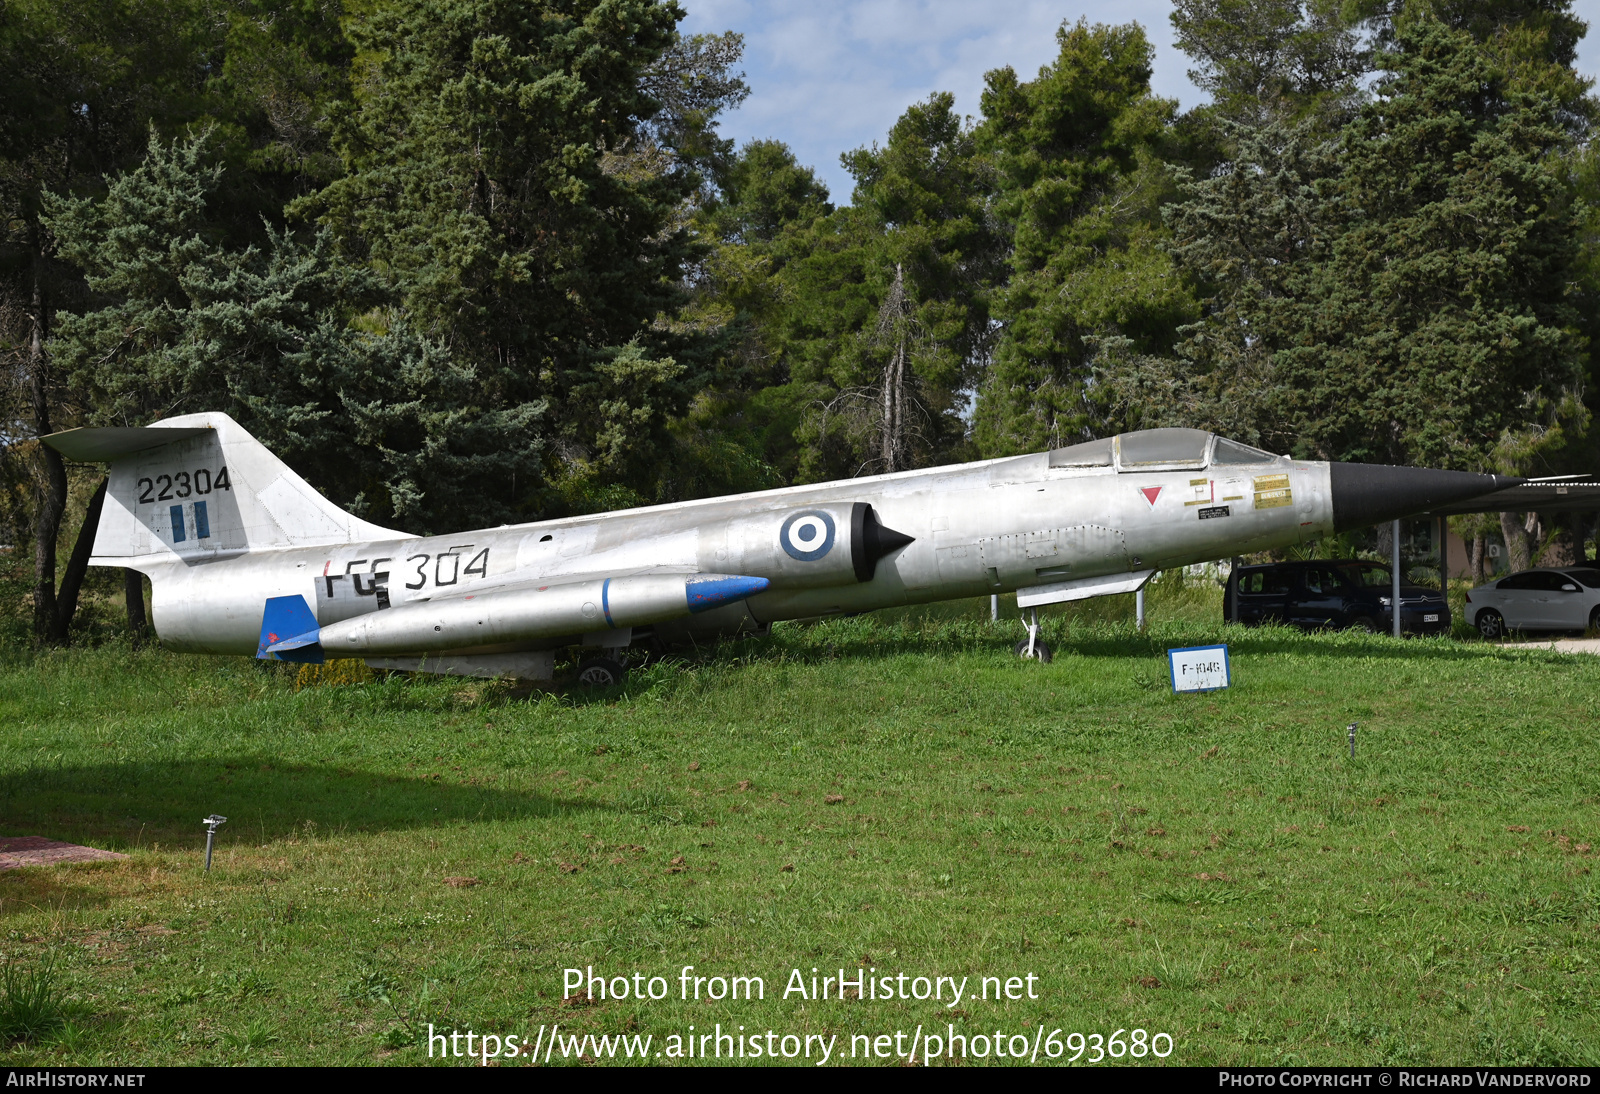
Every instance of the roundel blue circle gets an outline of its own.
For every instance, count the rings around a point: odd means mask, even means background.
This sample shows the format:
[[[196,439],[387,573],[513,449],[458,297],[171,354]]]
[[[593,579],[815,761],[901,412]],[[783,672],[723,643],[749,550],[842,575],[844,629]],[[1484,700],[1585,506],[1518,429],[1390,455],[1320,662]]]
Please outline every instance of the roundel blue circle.
[[[785,553],[795,560],[807,562],[819,560],[831,550],[835,540],[835,522],[829,513],[817,510],[807,510],[794,513],[785,520],[780,530],[779,541]]]

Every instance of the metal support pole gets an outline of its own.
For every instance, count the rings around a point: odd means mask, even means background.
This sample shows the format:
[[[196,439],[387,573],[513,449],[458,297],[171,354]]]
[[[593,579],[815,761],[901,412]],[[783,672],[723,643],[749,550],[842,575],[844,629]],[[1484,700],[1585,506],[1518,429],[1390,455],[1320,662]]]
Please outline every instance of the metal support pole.
[[[999,622],[999,599],[998,594],[991,594],[990,603],[991,623]]]
[[[1445,594],[1445,600],[1450,600],[1450,517],[1434,517],[1438,540],[1438,590]]]
[[[1449,612],[1449,577],[1448,518],[1440,515],[1436,520],[1437,552],[1441,595],[1445,603],[1445,612]]]
[[[1350,723],[1348,726],[1348,738],[1350,753],[1350,757],[1353,761],[1355,757],[1356,743],[1357,723]]]
[[[1392,585],[1391,608],[1393,638],[1402,637],[1401,604],[1401,576],[1400,572],[1401,560],[1401,520],[1394,520],[1392,526]]]
[[[1145,591],[1142,585],[1136,592],[1136,626],[1139,631],[1144,631],[1146,626]]]

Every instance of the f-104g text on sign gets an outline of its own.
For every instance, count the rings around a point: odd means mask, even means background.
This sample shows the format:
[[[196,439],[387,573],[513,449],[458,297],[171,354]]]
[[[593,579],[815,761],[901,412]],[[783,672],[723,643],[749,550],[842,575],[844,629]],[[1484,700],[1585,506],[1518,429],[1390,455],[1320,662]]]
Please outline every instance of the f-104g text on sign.
[[[1226,645],[1209,646],[1173,649],[1168,651],[1172,687],[1174,692],[1200,692],[1224,689],[1231,685],[1231,669]]]

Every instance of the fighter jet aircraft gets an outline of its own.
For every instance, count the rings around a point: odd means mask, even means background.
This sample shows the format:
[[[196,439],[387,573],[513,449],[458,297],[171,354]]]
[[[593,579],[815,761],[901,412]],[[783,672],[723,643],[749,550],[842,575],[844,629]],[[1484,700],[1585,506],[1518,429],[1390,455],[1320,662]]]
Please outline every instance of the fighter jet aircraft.
[[[1502,489],[1518,481],[1495,475],[1294,460],[1191,428],[1133,432],[1037,454],[423,538],[370,524],[337,508],[224,413],[169,418],[146,428],[83,428],[43,438],[70,460],[109,463],[109,483],[90,564],[132,568],[151,578],[155,631],[170,650],[315,662],[331,657],[358,657],[377,668],[549,680],[557,651],[576,646],[604,652],[695,637],[766,631],[774,621],[853,614],[892,606],[1012,592],[1025,610],[1045,605],[1137,590],[1159,570],[1300,543]],[[601,655],[580,666],[580,680],[609,684],[622,675],[616,659]],[[1038,654],[1036,629],[1022,652]]]

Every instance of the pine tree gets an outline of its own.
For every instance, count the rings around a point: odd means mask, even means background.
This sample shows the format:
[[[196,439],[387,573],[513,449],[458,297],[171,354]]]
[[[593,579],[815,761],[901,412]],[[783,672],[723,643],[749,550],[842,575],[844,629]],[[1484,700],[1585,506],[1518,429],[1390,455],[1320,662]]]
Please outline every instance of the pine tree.
[[[1570,292],[1577,255],[1574,218],[1564,199],[1555,157],[1569,144],[1554,96],[1514,89],[1505,72],[1465,33],[1422,20],[1399,31],[1378,96],[1344,132],[1339,151],[1341,171],[1330,193],[1343,228],[1292,287],[1299,306],[1276,358],[1283,383],[1294,390],[1301,451],[1336,458],[1468,468],[1482,468],[1490,451],[1539,430],[1538,418],[1569,402],[1580,377],[1582,347]]]
[[[218,408],[231,414],[335,501],[371,518],[426,532],[515,518],[516,480],[539,482],[541,449],[537,425],[544,406],[485,407],[473,370],[454,361],[442,345],[415,334],[366,270],[337,264],[326,232],[303,244],[291,233],[268,228],[266,245],[233,250],[212,241],[212,203],[225,172],[206,163],[208,135],[169,145],[152,133],[145,163],[112,181],[104,200],[51,197],[47,221],[63,258],[84,271],[95,307],[59,317],[49,350],[71,385],[89,400],[89,420],[104,424],[137,424],[175,413]]]
[[[713,193],[697,212],[694,227],[708,251],[689,277],[694,292],[679,321],[716,334],[715,381],[697,395],[687,414],[672,423],[675,450],[662,475],[660,501],[777,487],[794,481],[802,456],[795,437],[813,397],[805,384],[792,383],[784,351],[784,313],[791,300],[782,276],[808,228],[834,211],[827,188],[811,169],[798,163],[789,147],[776,140],[751,141],[716,167]]]
[[[1189,286],[1164,250],[1159,208],[1172,189],[1173,177],[1158,152],[1175,105],[1149,93],[1151,48],[1138,25],[1090,27],[1082,22],[1058,31],[1059,56],[1031,82],[1020,82],[1010,67],[990,73],[982,102],[985,119],[980,134],[999,171],[998,214],[1012,230],[1011,276],[994,305],[1004,331],[992,368],[978,392],[973,434],[984,455],[1001,455],[1063,445],[1116,429],[1095,391],[1096,348],[1108,341],[1139,354],[1167,348],[1178,325],[1194,315]]]
[[[1278,353],[1290,345],[1304,305],[1301,298],[1308,266],[1322,258],[1342,228],[1329,188],[1341,161],[1336,147],[1315,118],[1275,121],[1256,130],[1223,122],[1219,128],[1233,148],[1231,159],[1207,178],[1186,179],[1179,198],[1163,211],[1172,230],[1171,253],[1197,282],[1203,313],[1197,322],[1179,328],[1175,357],[1124,355],[1105,375],[1109,391],[1126,417],[1143,426],[1201,426],[1278,452],[1293,449],[1304,425],[1296,395],[1278,372]]]
[[[1557,104],[1557,119],[1575,141],[1583,141],[1600,118],[1600,104],[1589,94],[1595,82],[1576,71],[1577,49],[1587,30],[1587,24],[1573,12],[1573,0],[1368,0],[1356,6],[1367,10],[1367,25],[1380,47],[1393,49],[1409,31],[1427,23],[1438,23],[1471,36],[1483,50],[1509,89],[1550,96]]]
[[[543,406],[539,424],[549,477],[617,482],[648,490],[667,445],[667,425],[705,380],[705,338],[668,321],[685,300],[680,280],[695,252],[682,211],[698,185],[693,166],[649,148],[647,127],[662,111],[645,78],[675,43],[679,8],[659,0],[391,0],[352,20],[348,31],[360,57],[354,104],[335,136],[347,173],[299,208],[331,227],[345,256],[368,263],[395,291],[410,321],[476,376],[472,398],[500,411]],[[539,481],[517,480],[523,505],[541,505]]]
[[[1342,0],[1175,0],[1172,18],[1177,46],[1196,63],[1187,75],[1212,97],[1200,112],[1227,122],[1254,128],[1277,122],[1314,120],[1331,127],[1342,122],[1359,102],[1358,82],[1369,62],[1354,20],[1347,18]]]
[[[206,99],[207,62],[215,59],[216,25],[202,0],[11,0],[0,6],[0,296],[0,357],[16,386],[5,393],[0,479],[28,484],[26,503],[7,506],[6,522],[32,539],[35,554],[34,633],[38,641],[65,643],[81,571],[70,562],[57,594],[57,543],[69,502],[69,474],[59,454],[46,446],[17,442],[76,424],[77,400],[47,352],[55,313],[79,300],[83,287],[73,271],[56,259],[41,217],[44,192],[95,192],[105,174],[137,161],[147,124],[171,125],[200,111]]]
[[[1176,253],[1206,288],[1205,319],[1186,330],[1171,388],[1178,421],[1222,428],[1272,448],[1309,457],[1469,468],[1527,466],[1537,451],[1564,444],[1586,416],[1576,399],[1586,363],[1573,291],[1579,283],[1576,227],[1559,171],[1569,142],[1555,97],[1516,89],[1502,66],[1467,34],[1428,20],[1403,26],[1381,58],[1386,74],[1373,101],[1330,142],[1308,124],[1281,123],[1242,137],[1231,169],[1191,184],[1171,213]]]
[[[988,298],[1003,253],[986,208],[992,173],[978,150],[971,127],[953,111],[953,96],[941,93],[908,109],[891,129],[886,145],[857,150],[841,158],[856,180],[853,205],[817,221],[784,243],[791,255],[784,269],[783,349],[792,384],[803,385],[813,403],[797,434],[804,454],[800,474],[810,480],[903,469],[956,458],[963,442],[963,397],[985,366],[992,336]]]

